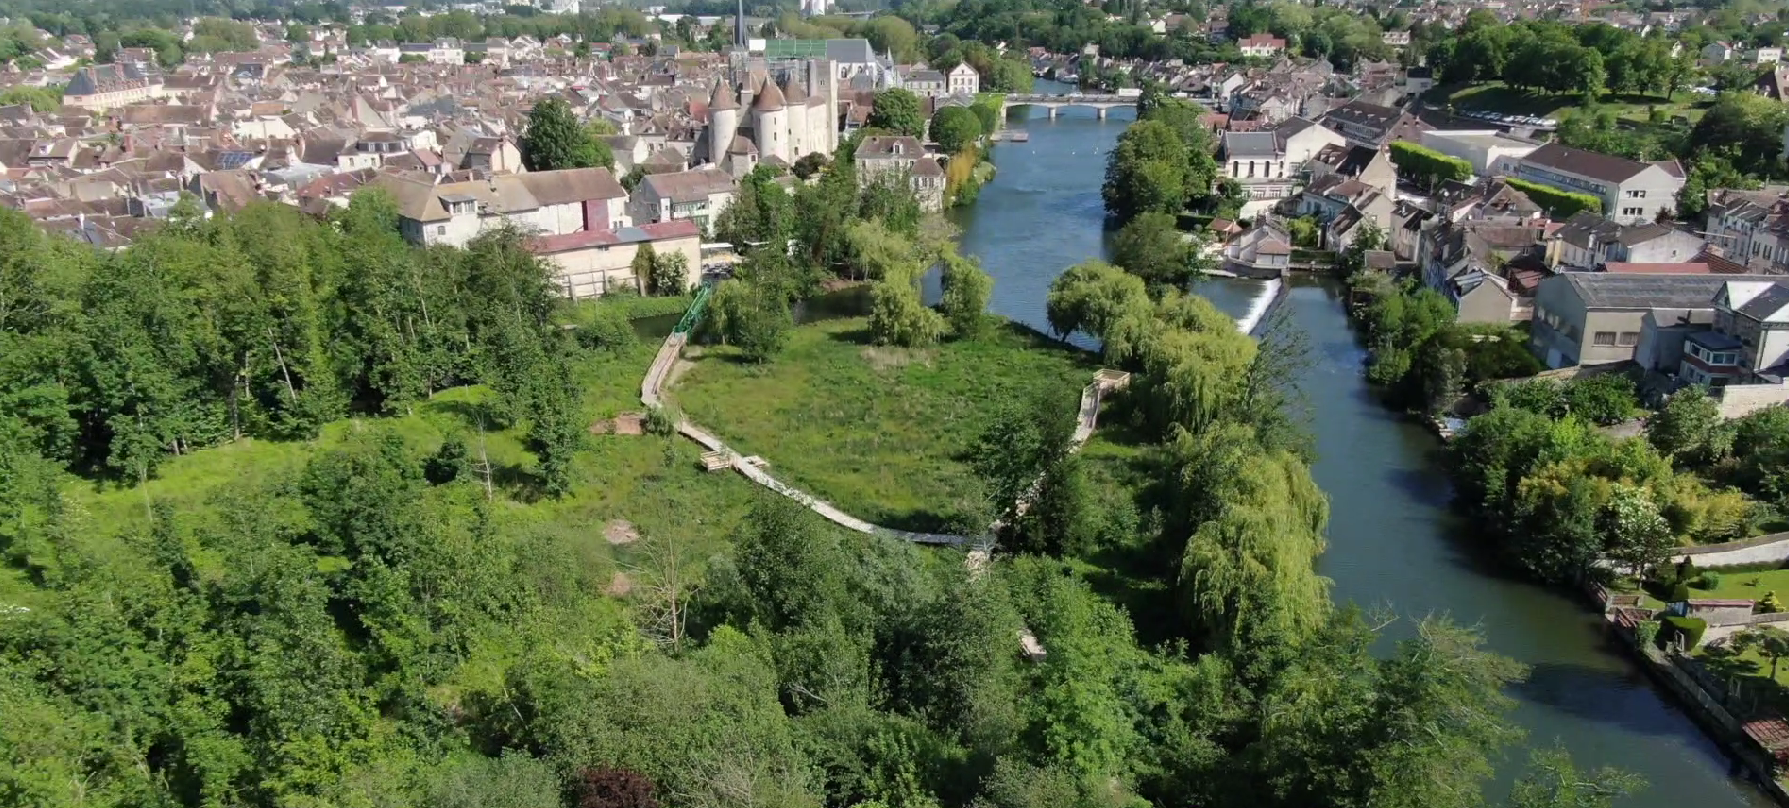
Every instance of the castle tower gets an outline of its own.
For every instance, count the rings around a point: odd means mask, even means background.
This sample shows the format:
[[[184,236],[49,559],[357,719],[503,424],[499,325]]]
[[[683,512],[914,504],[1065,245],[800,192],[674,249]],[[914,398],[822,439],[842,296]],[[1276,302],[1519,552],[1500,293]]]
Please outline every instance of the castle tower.
[[[782,88],[785,103],[789,141],[790,160],[798,160],[819,148],[812,143],[808,122],[808,97],[802,87],[803,82],[801,77],[791,74],[785,78]]]
[[[791,162],[787,112],[782,93],[773,81],[766,80],[754,100],[752,107],[753,123],[760,160],[768,159],[774,155],[786,163]]]
[[[724,161],[739,128],[741,112],[741,107],[729,83],[724,79],[717,81],[710,100],[708,110],[709,161],[718,165]]]

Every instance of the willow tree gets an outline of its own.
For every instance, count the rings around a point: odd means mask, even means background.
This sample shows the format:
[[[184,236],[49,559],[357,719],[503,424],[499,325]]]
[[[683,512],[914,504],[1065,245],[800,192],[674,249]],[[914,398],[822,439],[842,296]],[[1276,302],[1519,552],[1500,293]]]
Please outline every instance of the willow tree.
[[[1119,362],[1128,356],[1130,346],[1152,327],[1152,305],[1142,280],[1118,267],[1102,261],[1091,260],[1072,266],[1052,283],[1046,305],[1046,314],[1052,330],[1062,336],[1078,332],[1089,334],[1105,343],[1106,355]]]
[[[1208,647],[1227,651],[1244,669],[1265,670],[1284,661],[1284,656],[1322,625],[1330,612],[1329,582],[1317,574],[1314,563],[1325,547],[1324,529],[1328,513],[1328,501],[1298,457],[1284,451],[1246,456],[1237,465],[1221,510],[1191,533],[1181,563],[1180,586],[1196,636]]]

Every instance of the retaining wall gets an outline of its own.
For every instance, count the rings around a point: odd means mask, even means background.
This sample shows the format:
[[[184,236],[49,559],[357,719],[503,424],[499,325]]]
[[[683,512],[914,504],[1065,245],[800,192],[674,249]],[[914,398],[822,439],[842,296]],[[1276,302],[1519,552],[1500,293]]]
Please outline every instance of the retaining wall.
[[[1687,548],[1682,549],[1672,557],[1672,563],[1678,563],[1687,558],[1700,568],[1735,566],[1781,562],[1789,559],[1789,532],[1763,535],[1728,543]]]

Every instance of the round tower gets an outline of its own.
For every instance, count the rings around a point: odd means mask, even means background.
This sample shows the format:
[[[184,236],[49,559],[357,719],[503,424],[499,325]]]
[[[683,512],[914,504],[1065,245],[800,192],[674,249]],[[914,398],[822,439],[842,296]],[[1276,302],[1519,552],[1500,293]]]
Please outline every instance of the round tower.
[[[788,134],[789,158],[791,162],[799,159],[815,149],[811,143],[809,133],[807,96],[798,77],[791,75],[786,77],[782,87],[785,103],[786,125]]]
[[[708,106],[709,161],[717,165],[723,163],[740,126],[741,107],[730,85],[723,79],[716,83]]]
[[[753,124],[760,161],[775,156],[787,163],[791,162],[787,113],[782,93],[774,82],[766,80],[752,105]]]

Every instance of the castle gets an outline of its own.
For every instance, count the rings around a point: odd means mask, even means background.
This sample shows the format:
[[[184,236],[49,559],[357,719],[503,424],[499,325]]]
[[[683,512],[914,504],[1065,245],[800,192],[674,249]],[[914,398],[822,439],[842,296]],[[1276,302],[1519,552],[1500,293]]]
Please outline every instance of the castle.
[[[708,121],[697,149],[705,161],[741,178],[762,161],[787,167],[811,153],[831,156],[838,143],[839,113],[836,69],[829,60],[811,59],[746,69],[737,89],[727,80],[716,81],[708,106]],[[773,72],[781,74],[780,85]]]

